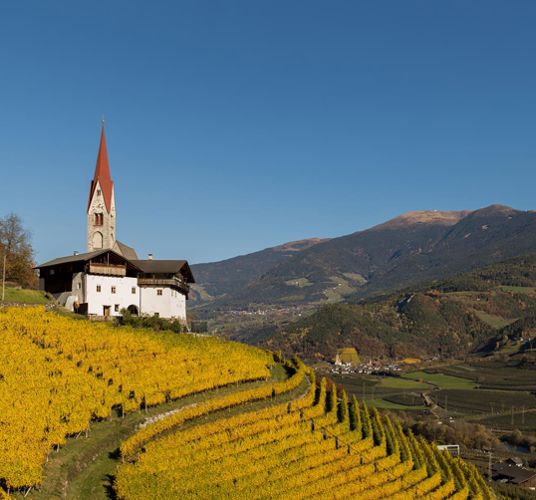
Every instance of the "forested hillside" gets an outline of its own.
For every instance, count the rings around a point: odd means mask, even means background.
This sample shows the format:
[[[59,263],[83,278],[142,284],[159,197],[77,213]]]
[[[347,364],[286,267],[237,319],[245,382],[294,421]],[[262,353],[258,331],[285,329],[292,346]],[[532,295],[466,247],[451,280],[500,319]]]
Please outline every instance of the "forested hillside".
[[[524,331],[529,335],[534,335],[536,308],[536,255],[528,255],[496,264],[440,282],[434,282],[395,294],[360,303],[339,304],[324,306],[312,315],[279,330],[275,327],[266,343],[270,348],[299,353],[307,357],[321,356],[331,359],[339,347],[354,346],[363,354],[370,356],[439,356],[448,357],[463,356],[470,352],[496,345],[495,339],[510,335],[521,337]]]

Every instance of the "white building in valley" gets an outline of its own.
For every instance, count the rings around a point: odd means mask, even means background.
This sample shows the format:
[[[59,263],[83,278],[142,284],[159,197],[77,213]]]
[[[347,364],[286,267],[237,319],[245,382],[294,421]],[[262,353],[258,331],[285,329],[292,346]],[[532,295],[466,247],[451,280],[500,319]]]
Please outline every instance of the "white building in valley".
[[[150,315],[186,321],[186,303],[190,284],[195,282],[187,260],[153,260],[151,255],[147,260],[140,260],[134,249],[116,240],[116,217],[114,185],[110,174],[103,123],[95,173],[91,184],[87,209],[87,253],[58,258],[38,266],[41,289],[50,293],[63,305],[69,309],[93,317],[121,316],[121,309],[127,309],[133,314]]]

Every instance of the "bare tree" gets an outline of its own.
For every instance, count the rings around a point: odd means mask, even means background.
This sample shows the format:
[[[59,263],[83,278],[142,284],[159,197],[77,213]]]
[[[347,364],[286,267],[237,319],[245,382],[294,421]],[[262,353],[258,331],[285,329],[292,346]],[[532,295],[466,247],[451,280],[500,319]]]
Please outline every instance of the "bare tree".
[[[23,227],[21,219],[18,215],[11,213],[4,217],[0,218],[0,257],[7,256],[6,263],[6,280],[15,282],[22,286],[29,287],[37,285],[36,275],[33,269],[34,264],[30,233]]]

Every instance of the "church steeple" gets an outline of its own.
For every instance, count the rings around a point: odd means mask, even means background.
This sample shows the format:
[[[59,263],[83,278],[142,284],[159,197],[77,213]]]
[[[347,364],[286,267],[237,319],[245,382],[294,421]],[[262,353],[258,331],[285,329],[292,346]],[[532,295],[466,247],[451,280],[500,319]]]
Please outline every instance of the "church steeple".
[[[100,143],[94,175],[90,188],[87,211],[88,241],[88,251],[91,251],[103,248],[113,248],[115,241],[115,212],[114,185],[111,178],[107,152],[104,125],[104,120],[103,118],[101,132]]]
[[[90,191],[88,205],[88,212],[89,210],[91,201],[98,182],[101,188],[107,210],[110,211],[113,188],[113,182],[110,173],[106,143],[104,123],[104,119],[103,118],[98,155],[93,179]]]

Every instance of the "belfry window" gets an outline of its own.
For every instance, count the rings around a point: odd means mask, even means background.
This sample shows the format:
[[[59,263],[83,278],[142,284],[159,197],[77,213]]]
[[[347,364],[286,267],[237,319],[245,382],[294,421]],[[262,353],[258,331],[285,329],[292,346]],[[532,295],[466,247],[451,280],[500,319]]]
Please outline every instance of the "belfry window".
[[[94,216],[94,224],[97,226],[102,226],[103,224],[103,213],[95,213]]]

